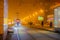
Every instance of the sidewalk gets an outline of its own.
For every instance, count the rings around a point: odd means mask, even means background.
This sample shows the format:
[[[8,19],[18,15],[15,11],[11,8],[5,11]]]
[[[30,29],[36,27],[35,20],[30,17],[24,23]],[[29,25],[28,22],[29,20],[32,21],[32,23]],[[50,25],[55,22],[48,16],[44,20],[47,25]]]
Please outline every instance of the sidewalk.
[[[51,28],[48,26],[43,26],[43,28],[40,24],[39,26],[27,26],[30,28],[40,29],[48,31],[54,32],[54,28],[53,27]]]
[[[44,27],[40,28],[48,31],[54,32],[54,28]]]
[[[47,27],[43,27],[39,26],[41,27],[32,27],[30,28],[40,29],[48,31],[54,32],[54,28],[52,27],[53,28]]]

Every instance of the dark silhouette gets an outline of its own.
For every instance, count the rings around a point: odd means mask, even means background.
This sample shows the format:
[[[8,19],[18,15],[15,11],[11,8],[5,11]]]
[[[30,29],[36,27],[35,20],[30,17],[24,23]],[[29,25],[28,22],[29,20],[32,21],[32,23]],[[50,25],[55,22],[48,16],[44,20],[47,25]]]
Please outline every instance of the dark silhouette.
[[[30,22],[28,23],[31,25],[34,23]]]
[[[52,22],[50,22],[50,28],[52,28]]]
[[[44,23],[43,20],[41,23],[41,24],[43,28]]]

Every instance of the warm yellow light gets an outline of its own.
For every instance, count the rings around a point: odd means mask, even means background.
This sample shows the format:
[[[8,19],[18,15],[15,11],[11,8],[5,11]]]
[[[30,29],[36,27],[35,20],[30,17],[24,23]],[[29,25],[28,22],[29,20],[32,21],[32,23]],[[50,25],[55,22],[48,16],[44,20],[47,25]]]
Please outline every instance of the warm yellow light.
[[[39,13],[36,12],[31,15],[34,16],[35,16]]]
[[[8,24],[8,18],[4,18],[4,24]]]
[[[12,21],[10,20],[12,19],[8,19],[8,22]]]
[[[10,19],[8,19],[8,24],[12,24],[12,20]]]
[[[22,19],[25,20],[25,18]]]
[[[27,15],[26,19],[30,18],[28,17]]]
[[[50,7],[52,9],[60,6],[60,3],[55,3],[57,4]]]
[[[32,15],[35,16],[35,14]]]
[[[28,17],[31,18],[31,16]]]
[[[9,22],[8,22],[9,25],[13,23]]]
[[[55,17],[53,15],[53,14],[51,15],[46,16],[49,18]]]
[[[44,10],[42,9],[41,8],[39,12],[41,13],[44,13]]]
[[[35,12],[36,15],[39,13]]]

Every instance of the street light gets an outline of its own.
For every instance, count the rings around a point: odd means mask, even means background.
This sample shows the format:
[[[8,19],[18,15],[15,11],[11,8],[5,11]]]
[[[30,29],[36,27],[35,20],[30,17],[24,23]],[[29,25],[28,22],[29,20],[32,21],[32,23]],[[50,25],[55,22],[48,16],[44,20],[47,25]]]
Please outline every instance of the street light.
[[[39,13],[35,12],[36,15]]]
[[[42,9],[41,8],[39,12],[41,13],[44,13],[44,10]]]
[[[35,16],[35,14],[32,15]]]

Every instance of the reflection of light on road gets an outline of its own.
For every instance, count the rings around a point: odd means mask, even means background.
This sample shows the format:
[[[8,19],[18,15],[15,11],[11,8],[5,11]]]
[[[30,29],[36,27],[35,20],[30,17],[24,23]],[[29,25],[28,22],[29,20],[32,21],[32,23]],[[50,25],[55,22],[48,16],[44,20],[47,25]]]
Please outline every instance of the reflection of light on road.
[[[22,34],[20,35],[25,34],[25,28],[23,27],[14,27],[14,34]]]
[[[25,29],[27,28],[21,27],[19,29],[19,34],[24,34],[25,33]]]
[[[24,33],[23,30],[24,32],[26,28],[21,25],[21,23],[18,27],[15,23],[15,26],[13,27],[14,31],[14,34],[21,33],[21,34]]]

